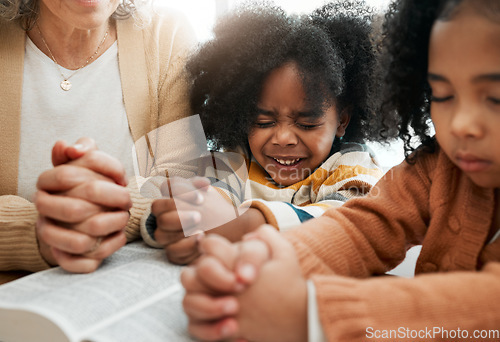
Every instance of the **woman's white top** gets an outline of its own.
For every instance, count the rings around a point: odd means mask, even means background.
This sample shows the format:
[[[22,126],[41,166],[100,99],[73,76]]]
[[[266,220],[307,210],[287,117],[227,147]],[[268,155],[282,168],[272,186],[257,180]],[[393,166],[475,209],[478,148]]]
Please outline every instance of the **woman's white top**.
[[[95,140],[99,149],[120,160],[125,167],[128,176],[133,175],[133,139],[130,131],[123,98],[118,62],[118,47],[116,42],[96,60],[74,74],[69,80],[72,84],[71,90],[65,91],[59,86],[63,79],[57,65],[46,55],[27,37],[24,67],[21,118],[21,127],[18,184],[18,195],[30,200],[36,190],[36,183],[39,175],[44,171],[52,168],[51,159],[51,150],[57,140],[64,140],[70,144],[82,137],[89,137]],[[67,78],[76,71],[59,67]]]

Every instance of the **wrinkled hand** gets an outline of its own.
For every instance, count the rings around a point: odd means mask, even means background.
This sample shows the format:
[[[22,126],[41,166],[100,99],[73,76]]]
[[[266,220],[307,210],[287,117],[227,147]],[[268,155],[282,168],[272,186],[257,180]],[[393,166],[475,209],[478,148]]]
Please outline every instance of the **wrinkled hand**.
[[[165,247],[167,257],[172,263],[181,264],[189,264],[199,256],[197,242],[200,233],[209,229],[220,227],[236,218],[237,209],[214,188],[210,184],[208,179],[199,177],[187,179],[173,177],[162,185],[162,193],[171,197],[154,201],[152,205],[152,213],[156,217],[157,227],[155,234],[155,240]],[[237,215],[240,215],[244,210],[240,208]]]
[[[127,184],[124,168],[119,161],[98,150],[93,140],[82,137],[75,146],[69,146],[64,142],[58,141],[53,148],[52,155],[53,169],[43,172],[38,179],[34,202],[39,213],[36,229],[41,254],[49,264],[58,265],[71,272],[86,273],[94,271],[104,259],[126,244],[124,230],[129,217],[128,211],[132,206],[129,193],[124,186]]]
[[[248,235],[241,243],[231,244],[221,237],[209,236],[200,241],[200,248],[204,252],[197,264],[182,271],[181,280],[186,292],[183,302],[184,309],[189,319],[188,331],[194,336],[202,340],[212,341],[228,339],[243,339],[255,341],[307,341],[307,291],[306,282],[302,275],[293,247],[273,227],[265,226]]]

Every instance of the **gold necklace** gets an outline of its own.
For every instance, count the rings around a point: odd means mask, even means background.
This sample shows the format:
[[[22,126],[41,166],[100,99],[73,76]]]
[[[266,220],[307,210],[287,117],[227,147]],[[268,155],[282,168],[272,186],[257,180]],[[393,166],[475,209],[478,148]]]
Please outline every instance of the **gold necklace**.
[[[60,86],[64,91],[68,91],[71,89],[72,85],[69,79],[75,75],[79,71],[83,68],[87,66],[95,57],[104,43],[109,33],[109,26],[103,38],[98,46],[96,51],[90,56],[82,66],[75,70],[72,74],[67,77],[63,73],[60,65],[57,61],[46,42],[42,34],[37,22],[35,24],[42,40],[50,55],[52,60],[56,65],[63,79],[60,84]]]

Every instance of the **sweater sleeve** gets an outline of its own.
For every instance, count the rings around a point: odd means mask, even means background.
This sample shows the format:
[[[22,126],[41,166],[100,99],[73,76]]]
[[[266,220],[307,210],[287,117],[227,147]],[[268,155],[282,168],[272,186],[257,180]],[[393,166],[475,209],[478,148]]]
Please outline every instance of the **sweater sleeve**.
[[[339,208],[329,210],[319,218],[307,222],[301,226],[286,233],[286,237],[293,243],[304,273],[307,276],[313,273],[332,273],[356,277],[366,277],[376,274],[383,274],[396,266],[404,259],[407,249],[413,245],[421,244],[427,230],[430,215],[428,206],[430,182],[426,172],[421,164],[411,165],[405,162],[387,173],[365,197],[352,199]]]
[[[341,206],[348,200],[366,195],[384,174],[373,155],[367,150],[363,149],[363,145],[355,144],[349,144],[354,146],[333,155],[311,175],[311,184],[301,186],[292,199],[292,203],[277,201],[267,201],[260,199],[254,199],[249,202],[252,207],[260,210],[268,223],[281,231],[286,231],[310,219],[319,217],[331,208],[337,208]]]
[[[337,276],[318,275],[311,277],[315,284],[321,322],[329,341],[350,342],[373,340],[402,341],[448,341],[452,340],[469,341],[488,341],[497,340],[500,333],[500,312],[497,307],[500,296],[500,263],[488,263],[481,272],[463,272],[424,274],[411,279],[387,276],[362,280]],[[486,338],[475,333],[497,333]],[[461,338],[455,335],[458,331],[462,332]]]
[[[35,225],[38,215],[37,211],[34,204],[20,197],[11,195],[0,196],[0,271],[19,270],[24,270],[34,272],[50,268],[39,252],[35,229]]]
[[[130,217],[125,230],[127,241],[128,242],[134,241],[141,237],[141,220],[149,215],[150,211],[151,204],[154,199],[147,196],[143,196],[143,193],[141,193],[141,186],[145,183],[146,179],[139,177],[135,177],[130,179],[127,188],[129,191],[133,205],[129,212],[130,212]]]
[[[153,157],[153,164],[148,174],[141,173],[141,176],[172,176],[191,177],[198,174],[198,159],[207,149],[207,145],[201,122],[198,118],[194,117],[189,102],[189,83],[185,65],[189,53],[196,42],[196,36],[186,17],[180,13],[169,10],[158,14],[158,22],[149,41],[154,41],[157,56],[150,51],[149,70],[152,80],[149,81],[157,86],[151,90],[151,94],[156,94],[155,98],[151,99],[152,106],[157,105],[151,111],[157,116],[151,120],[152,130],[146,135],[143,145],[147,146],[142,150],[149,151]]]

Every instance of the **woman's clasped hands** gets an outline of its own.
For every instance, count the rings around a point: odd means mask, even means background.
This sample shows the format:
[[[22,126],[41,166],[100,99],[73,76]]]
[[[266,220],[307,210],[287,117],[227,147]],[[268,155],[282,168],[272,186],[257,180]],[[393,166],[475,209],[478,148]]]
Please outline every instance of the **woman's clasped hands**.
[[[69,272],[86,273],[96,270],[103,260],[123,246],[126,242],[125,229],[129,216],[128,210],[133,206],[127,188],[127,182],[124,168],[118,160],[97,149],[94,141],[83,137],[75,145],[71,146],[59,140],[52,149],[52,158],[53,168],[42,173],[38,179],[34,202],[39,213],[39,217],[36,224],[36,232],[41,254],[50,265],[59,265]]]

